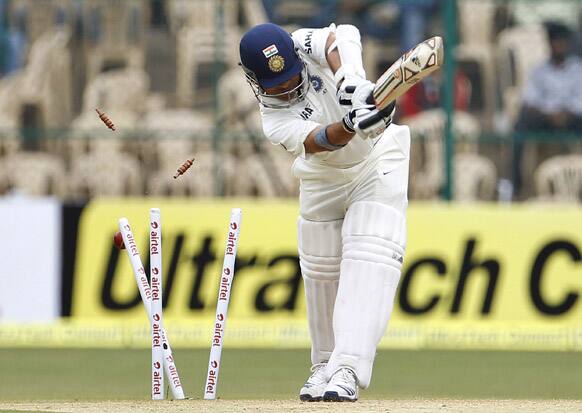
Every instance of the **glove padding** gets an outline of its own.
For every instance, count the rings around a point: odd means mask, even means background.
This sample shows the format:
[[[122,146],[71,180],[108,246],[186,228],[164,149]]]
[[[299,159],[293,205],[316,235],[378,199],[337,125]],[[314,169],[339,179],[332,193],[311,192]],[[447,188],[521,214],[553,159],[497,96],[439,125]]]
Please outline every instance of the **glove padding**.
[[[352,96],[352,108],[356,109],[374,104],[373,97],[373,91],[375,87],[375,84],[369,81],[365,81],[367,82],[360,83],[356,88]]]
[[[338,101],[341,106],[353,106],[353,97],[356,91],[360,85],[369,84],[372,83],[364,78],[358,76],[352,75],[347,75],[343,80],[337,90],[336,96]]]
[[[356,116],[354,124],[354,129],[359,136],[364,139],[375,138],[385,131],[386,128],[391,124],[393,115],[395,111],[395,102],[393,102],[383,110],[379,110],[375,108],[366,112],[362,112]]]
[[[375,109],[375,105],[365,104],[365,105],[355,108],[351,110],[343,117],[342,121],[345,129],[350,132],[355,133],[356,131],[356,125],[359,121],[363,119],[368,115]]]
[[[373,98],[370,99],[374,85],[373,83],[366,80],[357,86],[352,96],[352,103],[353,101],[352,109],[343,117],[343,122],[345,129],[353,133],[356,133],[355,124],[375,109],[375,105],[373,103]]]

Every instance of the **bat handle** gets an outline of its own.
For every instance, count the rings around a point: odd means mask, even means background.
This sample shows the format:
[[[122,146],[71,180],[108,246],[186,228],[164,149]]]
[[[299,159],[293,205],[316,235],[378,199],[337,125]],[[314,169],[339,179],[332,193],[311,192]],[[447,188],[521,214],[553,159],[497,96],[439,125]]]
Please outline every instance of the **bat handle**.
[[[387,106],[383,109],[378,112],[384,117],[390,116],[393,111],[396,104],[396,100],[394,100]]]
[[[384,119],[390,116],[393,110],[396,103],[397,102],[393,101],[386,107],[384,109],[378,110],[378,113],[363,120],[359,123],[358,127],[361,129],[365,129],[370,126],[376,123],[381,119]]]
[[[393,111],[396,101],[392,101],[390,104],[383,109],[378,112],[383,116],[388,116]],[[369,95],[366,100],[366,103],[371,105],[375,105],[375,100],[373,94],[373,90]]]

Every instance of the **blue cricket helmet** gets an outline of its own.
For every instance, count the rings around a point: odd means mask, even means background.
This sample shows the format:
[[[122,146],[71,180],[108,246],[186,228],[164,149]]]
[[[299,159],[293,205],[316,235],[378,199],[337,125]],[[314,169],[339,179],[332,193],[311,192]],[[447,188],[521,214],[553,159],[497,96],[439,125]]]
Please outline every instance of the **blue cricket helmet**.
[[[279,26],[271,23],[264,23],[251,28],[242,38],[240,42],[240,53],[241,61],[246,73],[252,77],[263,89],[273,87],[285,82],[303,71],[304,65],[297,53],[291,35]]]

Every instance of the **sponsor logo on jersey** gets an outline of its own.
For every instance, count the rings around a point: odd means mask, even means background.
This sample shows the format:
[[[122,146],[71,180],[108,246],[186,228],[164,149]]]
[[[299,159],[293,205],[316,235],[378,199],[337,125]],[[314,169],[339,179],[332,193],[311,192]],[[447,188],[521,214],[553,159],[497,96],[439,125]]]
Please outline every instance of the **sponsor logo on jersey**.
[[[306,35],[305,39],[304,44],[305,53],[310,54],[312,53],[312,48],[311,43],[313,32],[313,30],[310,30]]]
[[[264,49],[262,51],[265,57],[268,58],[278,53],[278,50],[275,44],[273,44]]]
[[[314,109],[308,106],[307,106],[301,111],[300,115],[302,119],[307,120],[311,117],[314,112]]]

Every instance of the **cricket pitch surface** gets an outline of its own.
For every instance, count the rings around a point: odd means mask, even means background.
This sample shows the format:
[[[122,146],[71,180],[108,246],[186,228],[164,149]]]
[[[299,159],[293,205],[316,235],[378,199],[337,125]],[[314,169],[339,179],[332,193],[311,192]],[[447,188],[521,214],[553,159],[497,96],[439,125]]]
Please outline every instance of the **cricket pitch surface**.
[[[297,400],[218,400],[214,401],[196,400],[172,401],[109,401],[87,402],[61,401],[33,402],[0,402],[0,413],[26,412],[113,413],[162,412],[168,413],[205,412],[243,412],[247,413],[260,412],[268,413],[283,412],[287,413],[304,412],[372,412],[395,413],[427,413],[431,412],[448,413],[501,413],[526,412],[530,413],[569,412],[582,411],[582,401],[568,400],[454,400],[450,399],[416,400],[363,400],[353,403],[303,403]]]

